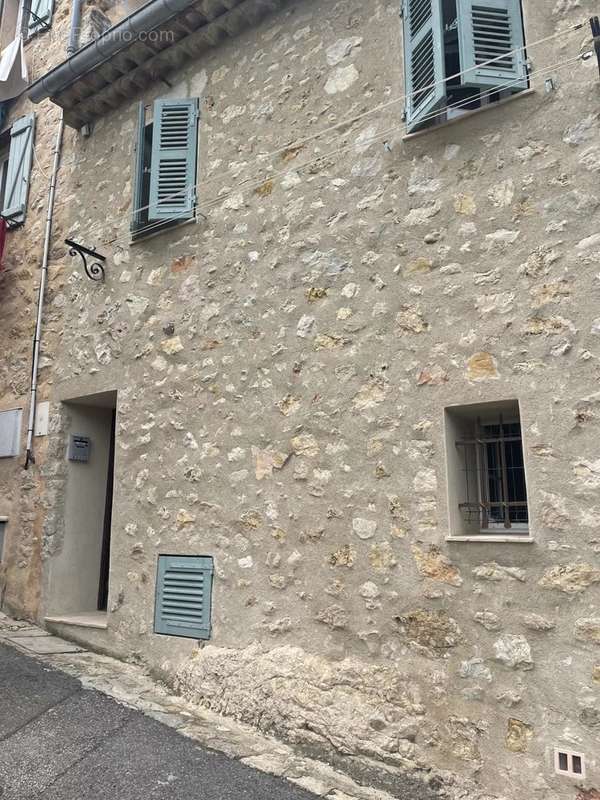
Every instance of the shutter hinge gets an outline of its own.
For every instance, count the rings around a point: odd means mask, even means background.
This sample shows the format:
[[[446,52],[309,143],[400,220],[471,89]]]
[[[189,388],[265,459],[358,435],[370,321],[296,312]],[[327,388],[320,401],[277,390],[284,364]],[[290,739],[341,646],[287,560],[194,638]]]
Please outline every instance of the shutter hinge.
[[[399,14],[400,18],[404,18],[405,14],[405,3],[403,2],[400,3],[400,7]]]

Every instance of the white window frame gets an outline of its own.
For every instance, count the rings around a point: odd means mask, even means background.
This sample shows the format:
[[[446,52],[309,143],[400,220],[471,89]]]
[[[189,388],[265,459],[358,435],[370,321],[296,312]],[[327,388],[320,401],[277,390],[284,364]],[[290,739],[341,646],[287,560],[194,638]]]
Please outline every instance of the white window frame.
[[[516,399],[449,406],[444,411],[449,532],[446,541],[463,542],[474,541],[528,543],[533,541],[531,534],[532,525],[529,495],[530,486],[528,481],[521,407]],[[499,500],[490,502],[487,498],[489,467],[485,438],[478,430],[478,426],[497,425],[501,417],[503,425],[519,423],[523,463],[528,522],[510,522],[509,528],[503,521],[486,518],[484,510],[487,506],[488,512],[497,505],[509,502],[506,495],[509,485],[505,469],[502,476],[502,493]]]

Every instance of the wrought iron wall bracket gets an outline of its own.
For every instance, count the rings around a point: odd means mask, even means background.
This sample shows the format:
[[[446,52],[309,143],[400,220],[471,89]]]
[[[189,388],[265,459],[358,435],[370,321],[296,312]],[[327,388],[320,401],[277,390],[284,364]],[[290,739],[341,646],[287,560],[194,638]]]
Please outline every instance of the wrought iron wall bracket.
[[[82,260],[85,273],[90,279],[97,282],[104,281],[105,275],[105,270],[103,264],[106,260],[106,257],[96,252],[96,249],[90,249],[70,239],[65,239],[65,244],[69,245],[69,255],[74,256],[79,255]],[[93,259],[88,265],[88,258]]]

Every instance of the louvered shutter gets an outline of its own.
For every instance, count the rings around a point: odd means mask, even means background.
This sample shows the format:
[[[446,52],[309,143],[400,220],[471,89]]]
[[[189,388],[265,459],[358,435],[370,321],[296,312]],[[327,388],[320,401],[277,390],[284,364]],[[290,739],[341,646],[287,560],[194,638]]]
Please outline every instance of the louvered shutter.
[[[444,99],[446,90],[444,83],[445,75],[443,47],[442,0],[405,0],[403,17],[404,21],[404,58],[406,82],[406,115],[408,131],[412,130],[425,120],[428,114]]]
[[[209,639],[211,627],[211,597],[213,570],[213,559],[208,557],[160,555],[158,562],[155,608],[155,633],[174,636],[199,639]]]
[[[28,35],[32,35],[39,30],[47,28],[50,24],[52,16],[53,6],[53,0],[31,0],[30,13],[28,18],[27,31]]]
[[[133,207],[131,229],[134,231],[139,229],[143,223],[145,214],[143,186],[144,182],[144,158],[145,136],[145,107],[143,102],[140,102],[138,109],[138,119],[137,138],[135,154],[133,182]]]
[[[29,114],[16,120],[11,129],[11,135],[4,203],[2,215],[14,223],[20,223],[25,220],[33,146],[35,115]]]
[[[149,220],[153,221],[191,218],[194,213],[196,194],[195,188],[198,117],[198,99],[180,100],[158,99],[154,105],[154,116],[149,208]]]
[[[520,0],[458,0],[457,4],[461,69],[463,73],[462,84],[469,86],[485,86],[513,88],[527,88],[528,83]]]

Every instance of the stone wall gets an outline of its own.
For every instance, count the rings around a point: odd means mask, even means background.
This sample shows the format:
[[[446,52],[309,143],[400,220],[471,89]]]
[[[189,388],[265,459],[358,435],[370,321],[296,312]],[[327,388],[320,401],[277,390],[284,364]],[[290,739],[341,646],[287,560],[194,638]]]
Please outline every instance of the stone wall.
[[[218,48],[142,98],[201,96],[199,197],[204,218],[131,245],[128,238],[137,103],[128,103],[95,125],[91,138],[70,137],[70,155],[62,171],[61,198],[69,205],[69,228],[109,255],[106,285],[91,284],[78,272],[54,271],[47,313],[63,318],[63,333],[53,368],[54,435],[49,443],[52,511],[45,525],[46,567],[62,545],[61,399],[118,389],[117,465],[108,632],[93,634],[94,645],[148,664],[176,683],[186,696],[292,740],[389,789],[401,771],[438,796],[575,799],[580,789],[553,774],[553,751],[558,744],[587,754],[587,788],[600,785],[598,755],[600,636],[598,401],[598,172],[600,168],[597,65],[581,61],[551,72],[557,88],[545,91],[543,67],[573,58],[589,36],[585,30],[530,48],[534,91],[512,102],[415,138],[405,139],[402,112],[402,42],[397,2],[335,3],[294,2],[261,26]],[[448,405],[516,399],[521,403],[533,543],[449,543],[444,410]],[[152,635],[156,556],[165,552],[213,555],[216,569],[212,642],[206,646]],[[525,1],[526,38],[530,44],[587,17],[595,3]],[[358,121],[291,147],[351,116]]]
[[[12,612],[29,616],[37,614],[40,594],[42,526],[47,510],[45,483],[39,469],[24,470],[32,350],[47,206],[48,191],[60,110],[48,102],[34,107],[23,94],[10,102],[2,131],[7,131],[18,117],[34,112],[36,116],[34,147],[26,220],[23,225],[8,232],[0,277],[0,296],[3,312],[0,316],[0,336],[3,343],[3,356],[0,362],[0,410],[23,407],[22,452],[18,458],[0,460],[0,514],[9,518],[3,561],[0,571],[0,596],[5,607]],[[25,55],[30,79],[35,79],[64,58],[69,29],[70,3],[56,0],[51,28],[31,38],[25,45]],[[48,400],[55,340],[61,331],[60,314],[56,308],[46,313],[44,323],[44,342],[41,362],[39,393],[40,400]],[[65,251],[62,242],[66,234],[67,207],[59,202],[54,224],[54,246],[51,251],[50,272],[55,275],[58,269],[57,258]],[[35,439],[38,468],[44,465],[46,444],[45,438]],[[52,280],[48,295],[52,298]]]

